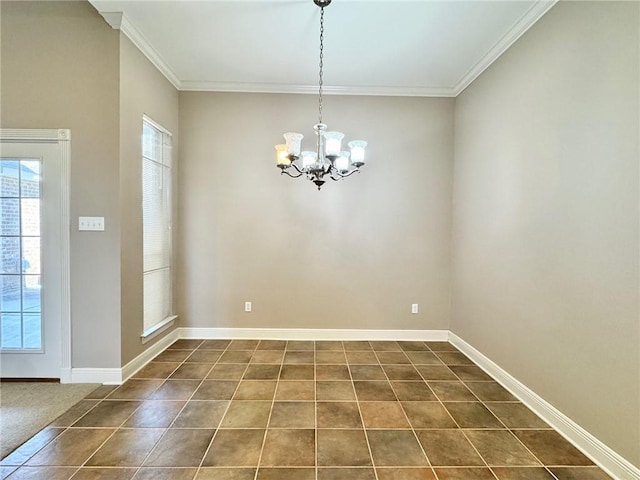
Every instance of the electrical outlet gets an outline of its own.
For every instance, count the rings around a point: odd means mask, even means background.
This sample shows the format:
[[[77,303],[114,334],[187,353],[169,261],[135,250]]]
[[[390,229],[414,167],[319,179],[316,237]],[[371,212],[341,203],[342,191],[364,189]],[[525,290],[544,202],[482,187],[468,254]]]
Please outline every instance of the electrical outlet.
[[[413,314],[417,314],[419,311],[418,304],[412,304],[411,307],[411,313]]]
[[[252,310],[252,302],[245,302],[245,312],[251,312]]]

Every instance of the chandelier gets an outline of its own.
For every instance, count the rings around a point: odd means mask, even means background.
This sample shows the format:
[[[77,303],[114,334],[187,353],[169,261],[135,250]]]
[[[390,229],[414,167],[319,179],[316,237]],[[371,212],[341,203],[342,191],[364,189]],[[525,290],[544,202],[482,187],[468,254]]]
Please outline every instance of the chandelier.
[[[322,122],[323,107],[322,96],[323,91],[324,29],[324,8],[330,4],[332,0],[312,0],[321,9],[320,20],[319,78],[318,97],[318,123],[313,126],[316,136],[316,150],[301,151],[302,133],[288,132],[283,135],[286,143],[275,146],[277,154],[277,167],[281,169],[281,174],[285,174],[293,178],[297,178],[304,175],[320,189],[325,182],[325,175],[335,181],[343,179],[357,172],[364,164],[364,154],[367,142],[360,140],[355,140],[348,143],[349,151],[342,150],[341,145],[344,136],[343,132],[327,131],[327,125]]]

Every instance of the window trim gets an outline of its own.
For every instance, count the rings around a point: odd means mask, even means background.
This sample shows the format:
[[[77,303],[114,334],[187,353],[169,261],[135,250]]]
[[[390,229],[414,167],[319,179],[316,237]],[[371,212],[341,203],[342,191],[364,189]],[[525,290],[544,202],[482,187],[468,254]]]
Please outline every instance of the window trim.
[[[144,298],[143,301],[143,314],[142,323],[143,331],[140,336],[142,344],[145,344],[174,325],[178,316],[175,314],[173,293],[174,283],[173,279],[174,271],[174,249],[173,232],[169,236],[169,267],[170,273],[171,303],[170,314],[160,321],[145,329],[144,318]],[[169,195],[169,229],[172,231],[174,207],[175,203],[173,181],[174,181],[173,174],[174,159],[173,154],[173,134],[168,130],[145,114],[143,114],[142,124],[143,130],[145,123],[162,133],[162,156],[168,150],[171,156],[168,163],[168,167],[170,172]],[[141,133],[140,141],[141,148],[140,159],[143,163],[145,158],[143,143],[145,134]],[[144,225],[143,227],[143,256],[144,258]],[[143,267],[143,293],[144,291],[144,274],[146,273]],[[139,207],[142,208],[144,200],[144,193],[143,191],[142,202]],[[156,163],[157,160],[148,158]],[[165,165],[162,161],[163,169]]]

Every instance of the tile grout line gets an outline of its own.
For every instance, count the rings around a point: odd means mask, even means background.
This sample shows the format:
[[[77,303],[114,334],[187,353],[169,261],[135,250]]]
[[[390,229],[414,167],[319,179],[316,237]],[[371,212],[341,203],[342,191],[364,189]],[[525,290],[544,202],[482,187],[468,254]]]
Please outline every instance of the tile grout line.
[[[528,448],[512,431],[510,427],[508,427],[504,421],[492,412],[488,407],[483,400],[478,397],[481,404],[483,406],[504,426],[506,431],[511,435],[524,447],[526,451],[530,453],[535,460],[539,462],[542,467],[545,471],[550,474],[553,480],[557,480],[557,478],[538,457],[535,453]],[[534,465],[526,467],[536,468],[540,468],[540,466]],[[467,436],[463,430],[463,433],[468,440],[472,443]]]
[[[488,464],[484,457],[480,453],[476,447],[467,436],[464,431],[460,426],[456,419],[453,417],[444,404],[436,394],[437,400],[453,421],[456,425],[458,430],[462,433],[463,436],[471,446],[478,456],[489,470],[491,474],[495,477],[495,479],[499,480],[498,476]],[[437,354],[438,353],[427,346],[431,352],[435,354],[437,358],[441,360],[444,366],[464,385],[464,383],[460,377],[446,364],[442,360]],[[423,377],[422,373],[419,374]]]
[[[314,436],[315,446],[314,450],[315,474],[315,480],[318,480],[319,471],[318,456],[318,409],[317,386],[317,373],[316,350],[316,343],[314,340],[312,355],[313,353],[314,389]]]
[[[341,363],[328,362],[316,364],[317,366],[338,367],[345,367],[349,373],[349,379],[345,380],[337,378],[329,378],[322,381],[329,382],[344,382],[349,384],[353,393],[354,399],[352,400],[327,399],[322,401],[328,403],[339,403],[344,402],[351,403],[355,403],[358,408],[363,432],[372,463],[372,468],[375,472],[372,455],[366,435],[361,413],[359,409],[355,388],[349,367],[347,352],[352,352],[345,349],[344,343],[345,341],[339,341],[342,345],[342,350],[321,350],[321,352],[328,353],[342,353],[342,357],[345,361]],[[353,468],[366,468],[369,466],[345,465],[327,465],[323,467],[330,469]],[[352,427],[347,427],[329,427],[325,430],[356,430]],[[323,402],[315,402],[319,404]]]
[[[424,378],[423,374],[418,370],[418,372],[433,394],[436,399],[440,402],[443,407],[458,426],[459,431],[463,431],[462,430],[443,404],[444,403],[437,394],[433,390],[428,380]],[[427,348],[429,348],[429,352],[435,355],[437,359],[441,362],[442,365],[448,368],[448,364],[447,366],[438,355],[437,352],[432,349],[427,344]],[[484,462],[484,458],[480,454],[472,443],[468,439],[463,433],[465,439],[470,443],[476,452]],[[456,376],[459,382],[469,390],[474,397],[480,400],[471,390],[467,388],[465,384]],[[432,466],[436,480],[439,480],[439,477],[434,467]],[[468,468],[472,466],[464,466],[462,467],[458,466],[455,468]],[[490,469],[490,472],[495,478],[495,474]],[[451,372],[455,375],[453,371]]]
[[[31,459],[37,455],[41,451],[55,440],[56,440],[71,429],[73,425],[79,421],[106,399],[111,393],[117,389],[114,390],[101,399],[95,399],[98,400],[96,404],[70,424],[66,426],[60,434],[55,437],[38,449],[35,452],[22,462],[10,476],[18,470],[23,467],[28,467],[27,463]],[[115,433],[117,430],[116,428],[113,433],[107,437],[104,442],[97,447],[87,458],[85,462],[89,460]],[[72,477],[77,474],[83,465],[75,467],[76,471],[73,473]],[[44,427],[45,428],[49,428],[50,424]],[[103,430],[108,427],[102,427]],[[13,453],[12,451],[10,455]],[[26,440],[29,441],[30,439]],[[20,448],[21,446],[17,447]]]
[[[114,390],[110,392],[102,398],[96,399],[87,399],[86,397],[81,400],[96,400],[96,403],[91,408],[81,415],[68,425],[59,427],[52,426],[52,424],[56,419],[42,429],[11,452],[4,458],[7,458],[42,431],[48,428],[62,428],[62,431],[56,436],[36,450],[19,465],[16,465],[16,468],[11,475],[21,468],[27,466],[28,461],[30,460],[46,447],[61,436],[71,429],[73,425],[79,421],[95,408],[117,389],[117,386]],[[103,444],[101,444],[88,458],[87,460],[92,457]],[[79,466],[74,474],[83,466]],[[105,429],[109,427],[100,427],[98,428]],[[104,441],[106,442],[113,434]],[[60,415],[63,415],[67,412],[64,412]]]
[[[274,390],[270,408],[269,413],[266,424],[260,451],[257,462],[256,469],[254,476],[254,480],[257,480],[259,472],[261,465],[262,457],[266,443],[267,435],[269,430],[269,426],[275,403],[275,399],[277,392],[284,363],[284,356],[286,353],[286,343],[285,345],[285,349],[279,366],[278,375],[276,379],[276,386]]]
[[[104,429],[113,428],[113,432],[95,449],[77,469],[70,478],[74,477],[79,473],[81,469],[85,467],[88,461],[111,439],[134,414],[139,409],[143,402],[142,400],[134,399],[140,402],[140,405],[133,410],[118,426],[110,427],[92,427],[95,429]],[[106,401],[135,401],[132,399],[110,399],[108,398],[123,386],[120,385],[102,399],[91,409],[75,421],[72,425],[76,423],[88,413],[96,408],[97,406]],[[131,467],[136,469],[136,474],[140,467]],[[66,431],[73,427],[69,426]],[[80,426],[75,428],[81,428]],[[159,386],[155,389],[159,388]]]
[[[189,397],[189,399],[186,399],[182,407],[168,425],[164,427],[164,431],[141,462],[133,476],[134,477],[138,474],[157,446],[169,431],[176,420],[184,410],[190,400],[201,385],[206,377],[206,374]],[[203,345],[204,340],[201,340],[200,342],[191,352],[164,380],[147,398],[147,399],[161,388],[181,366],[187,363],[187,359]],[[208,373],[210,372],[217,363],[220,357],[212,365]],[[169,345],[162,353],[163,353],[170,349],[171,345]],[[169,401],[180,401],[178,400],[166,400]],[[177,351],[182,349],[173,349]],[[180,340],[179,338],[174,344]],[[155,358],[161,354],[157,354]]]
[[[505,424],[498,416],[494,414],[495,417],[503,424],[505,428],[525,449],[528,452],[532,455],[534,459],[538,461],[544,470],[550,475],[553,480],[557,480],[557,477],[547,466],[530,448],[521,441],[519,437],[513,433],[512,429]],[[493,414],[493,413],[485,403],[485,401],[479,399],[481,404],[488,410]],[[539,466],[530,466],[534,468],[539,468]]]
[[[103,429],[114,428],[113,432],[92,452],[72,476],[71,478],[75,477],[86,465],[89,460],[110,440],[115,436],[115,435],[123,426],[135,413],[140,407],[144,401],[144,399],[134,399],[140,402],[140,405],[133,410],[128,417],[124,419],[119,426],[111,427],[93,427],[96,429]],[[97,406],[106,401],[134,401],[133,399],[110,399],[109,397],[122,387],[122,384],[108,394],[91,409],[89,411],[94,410]],[[168,429],[167,427],[163,433],[142,461],[139,467],[131,467],[136,469],[135,476],[142,467],[142,466],[157,444],[164,436]],[[148,395],[151,395],[157,391],[164,382],[163,382]],[[84,413],[74,424],[89,413],[89,412]],[[184,361],[171,373],[174,373]],[[69,426],[66,431],[73,427]]]
[[[520,468],[540,468],[540,466],[551,475],[552,479],[556,480],[557,479],[556,475],[551,472],[544,463],[529,448],[513,433],[511,428],[504,423],[501,418],[494,414],[485,403],[485,401],[483,400],[470,389],[469,389],[474,396],[478,399],[479,403],[491,413],[504,427],[505,432],[506,431],[513,437],[517,440],[519,444],[523,446],[526,451],[530,453],[535,460],[539,462],[540,465],[536,465],[520,466]],[[457,366],[474,366],[479,368],[473,361],[469,359],[470,363],[466,364],[445,364],[462,384],[466,386],[465,381],[449,367],[450,365]],[[465,437],[472,445],[479,455],[480,453],[475,447],[475,446],[468,437],[464,430],[466,429],[460,429]],[[498,478],[497,474],[493,471],[492,467],[487,464],[496,478]],[[509,465],[505,465],[503,466],[494,466],[500,468],[509,467]],[[460,352],[459,353],[468,359],[464,353]],[[490,376],[492,382],[496,381]],[[490,428],[485,429],[488,430],[495,430]],[[503,429],[494,429],[499,431],[503,430]],[[484,457],[480,455],[483,460],[484,462]],[[437,356],[437,352],[435,352]]]
[[[380,363],[381,368],[398,402],[400,408],[408,424],[421,451],[425,457],[428,465],[436,480],[439,479],[434,467],[418,437],[417,433],[405,410],[402,405],[402,402],[398,396],[393,384],[386,371],[382,363]],[[412,360],[403,349],[402,352],[410,362],[410,364],[416,371],[420,376],[420,374]],[[423,382],[435,397],[435,393],[432,391],[427,382],[423,378]],[[374,353],[380,362],[377,352]],[[402,350],[399,343],[398,344]]]
[[[194,396],[198,390],[203,384],[206,379],[216,365],[218,365],[220,359],[228,350],[231,344],[231,339],[226,347],[222,352],[218,358],[212,365],[207,373],[200,382],[186,401],[184,405],[170,423],[165,432],[168,432],[175,423]],[[218,429],[217,430],[217,426],[207,448],[205,450],[199,466],[197,467],[195,472],[194,477],[198,474],[201,465],[216,434]],[[203,340],[184,361],[183,364],[185,364],[188,358],[189,358],[204,344],[205,340]],[[154,446],[154,447],[149,453],[145,460],[146,461],[162,438],[164,437],[164,433],[163,435]],[[231,401],[230,399],[225,411],[221,417],[218,427],[230,405]],[[171,376],[166,379],[169,380]]]
[[[202,468],[203,463],[209,452],[216,438],[218,433],[221,429],[220,426],[225,417],[228,412],[234,397],[251,363],[251,359],[257,348],[258,343],[252,351],[253,352],[251,356],[248,360],[236,387],[230,398],[227,406],[220,418],[218,425],[208,445],[205,449],[202,457],[195,473],[194,478],[198,476]],[[230,341],[223,353],[216,362],[214,366],[218,364],[220,359],[227,351],[233,351],[228,349],[232,345],[233,339],[224,339]],[[209,373],[210,374],[213,370],[213,366]]]
[[[461,432],[493,474],[498,480],[498,476],[478,450],[475,445],[466,434],[465,430],[489,430],[506,431],[513,437],[525,448],[540,465],[519,466],[516,468],[539,468],[541,467],[551,475],[552,479],[556,480],[556,477],[536,455],[520,440],[502,420],[490,410],[481,398],[469,389],[473,395],[477,398],[480,404],[489,411],[491,415],[503,425],[504,429],[486,428],[464,429],[458,426]],[[435,350],[434,352],[443,363],[462,384],[466,386],[465,381],[449,366],[478,366],[470,360],[471,363],[465,364],[446,364]],[[496,465],[492,467],[504,468],[513,467],[512,465]],[[449,413],[442,401],[443,408]],[[496,382],[493,378],[489,376],[492,382]],[[462,352],[458,352],[467,358]],[[458,425],[454,417],[454,422]]]
[[[355,397],[358,410],[362,424],[363,431],[365,439],[371,460],[372,467],[374,474],[375,479],[379,480],[378,473],[376,467],[376,462],[375,462],[365,423],[364,417],[363,417],[360,405],[360,400],[358,397],[353,377],[351,370],[351,364],[348,363],[348,358],[346,358],[346,349],[345,351],[345,358],[347,362],[346,366],[348,371]],[[372,349],[370,342],[369,345]],[[343,348],[344,350],[344,343]]]
[[[9,474],[12,478],[13,474],[24,467],[35,467],[32,465],[26,465],[27,462],[49,445],[65,433],[75,429],[100,430],[107,430],[113,428],[114,430],[87,458],[83,464],[79,466],[49,465],[39,465],[36,467],[51,468],[56,468],[67,467],[75,470],[71,474],[70,478],[75,478],[80,475],[80,471],[84,468],[88,468],[87,464],[92,457],[112,439],[118,432],[137,428],[152,429],[163,428],[163,433],[153,445],[138,467],[110,465],[106,466],[93,465],[89,467],[112,469],[121,468],[128,468],[135,469],[134,476],[138,474],[144,467],[144,463],[150,456],[157,447],[159,443],[172,428],[189,403],[195,401],[193,398],[198,390],[204,383],[215,367],[216,365],[220,365],[219,361],[223,354],[229,350],[232,340],[227,340],[229,342],[223,352],[211,365],[208,371],[200,381],[198,385],[185,401],[183,406],[168,424],[166,427],[125,427],[124,425],[139,411],[142,404],[146,401],[164,385],[179,368],[186,364],[194,363],[197,364],[210,362],[186,362],[194,353],[199,351],[199,347],[203,345],[204,340],[200,340],[200,342],[182,362],[175,362],[179,364],[167,377],[158,379],[154,378],[132,378],[128,380],[141,381],[162,380],[159,385],[141,398],[134,397],[130,398],[112,398],[122,386],[116,388],[108,393],[103,398],[89,399],[85,398],[82,400],[94,400],[96,403],[65,427],[55,427],[63,429],[58,435],[47,442],[36,450],[19,465],[15,465],[15,470]],[[457,381],[466,388],[482,407],[486,409],[504,427],[481,427],[461,428],[458,422],[449,411],[445,404],[454,403],[476,403],[476,400],[457,400],[447,401],[445,397],[441,399],[434,391],[422,372],[419,371],[416,365],[413,360],[404,349],[397,353],[403,353],[410,360],[409,364],[416,370],[422,379],[415,381],[426,384],[436,400],[452,419],[458,430],[471,445],[474,450],[494,477],[498,478],[497,473],[492,469],[509,467],[516,468],[532,469],[543,468],[546,473],[550,475],[550,480],[559,478],[549,469],[552,467],[569,467],[569,465],[545,465],[524,443],[502,419],[490,409],[487,405],[491,400],[483,400],[473,391],[468,387],[467,382],[483,382],[482,380],[475,380],[472,378],[468,380],[462,380],[461,376],[451,367],[477,367],[476,363],[445,363],[440,354],[453,352],[448,350],[436,351],[431,349],[427,342],[421,342],[427,346],[428,351],[435,355],[441,363],[450,371]],[[473,442],[468,437],[466,432],[473,431],[505,431],[509,433],[511,437],[515,437],[520,445],[540,464],[537,465],[500,465],[490,466]],[[106,426],[82,427],[72,427],[78,422],[103,403],[113,401],[138,401],[141,403],[117,426],[112,427]],[[372,463],[375,478],[378,479],[378,474],[372,452],[371,446],[360,403],[361,402],[356,393],[355,388],[355,382],[352,371],[352,367],[359,364],[351,364],[347,355],[347,350],[345,344],[346,342],[340,342],[342,346],[342,353],[345,357],[347,369],[349,373],[350,383],[354,394],[364,433],[367,446]],[[410,421],[394,387],[393,383],[384,367],[380,360],[379,353],[384,351],[378,351],[373,348],[372,342],[368,342],[373,351],[374,355],[378,362],[378,366],[381,368],[406,419],[416,439],[421,450],[425,456],[436,480],[439,478],[417,435],[416,429]],[[270,422],[272,416],[278,390],[281,382],[280,378],[285,364],[284,359],[288,350],[288,343],[287,341],[280,364],[276,380],[276,384],[271,403],[271,408],[268,416],[257,466],[253,480],[257,480]],[[315,478],[318,479],[319,472],[318,457],[318,415],[317,408],[318,404],[317,389],[317,367],[315,341],[314,343],[313,356],[314,354],[313,364],[314,400],[313,398],[314,412],[315,448]],[[249,368],[252,364],[252,358],[258,350],[260,341],[256,340],[258,342],[254,348],[250,357],[247,361],[245,367],[224,411],[220,417],[219,426],[228,412],[232,402],[238,392],[241,383]],[[195,468],[194,478],[198,475],[203,467],[204,460],[209,452],[219,429],[216,429],[200,461],[199,466]],[[443,464],[442,468],[470,468],[475,466],[444,466]],[[528,428],[524,427],[520,428],[515,427],[516,430],[536,430],[543,429],[534,427]],[[488,380],[484,381],[485,383],[496,382],[490,375]],[[495,402],[522,404],[518,401],[508,402],[502,402],[498,400]],[[183,428],[204,429],[211,429],[203,427],[185,427]],[[158,402],[167,401],[176,401],[171,399],[159,399]],[[408,468],[413,466],[407,465],[403,465],[395,468]],[[162,352],[154,357],[154,359],[169,349],[170,345]],[[590,468],[594,465],[579,465],[583,468]],[[404,380],[400,378],[396,381],[410,382],[410,380]],[[162,468],[179,468],[174,466],[161,467]],[[296,468],[292,465],[282,468]],[[232,468],[241,468],[241,466],[234,465]],[[398,428],[389,428],[389,430],[398,430]],[[209,398],[199,400],[204,401],[210,400]],[[49,423],[45,428],[52,427]],[[187,349],[173,349],[176,350],[189,350]],[[438,380],[433,380],[433,382],[438,382]],[[544,430],[551,429],[546,427]],[[192,380],[186,378],[183,380]]]

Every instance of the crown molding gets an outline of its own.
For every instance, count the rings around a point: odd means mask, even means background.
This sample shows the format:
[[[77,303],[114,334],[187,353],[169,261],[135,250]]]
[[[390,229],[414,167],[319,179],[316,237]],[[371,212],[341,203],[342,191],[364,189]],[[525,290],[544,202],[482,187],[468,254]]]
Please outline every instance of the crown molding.
[[[186,91],[233,92],[244,93],[274,93],[297,94],[318,94],[318,85],[299,85],[264,83],[217,82],[183,81],[179,90]],[[455,97],[455,92],[453,88],[445,87],[400,87],[378,86],[323,86],[323,94],[332,95],[355,95],[378,96],[447,97]]]
[[[491,65],[514,43],[525,33],[556,4],[558,0],[537,0],[515,23],[498,41],[484,56],[461,77],[452,89],[454,93],[452,96],[456,96],[463,92],[471,83]]]
[[[556,4],[558,0],[536,0],[532,5],[478,62],[476,62],[452,87],[417,87],[383,86],[324,86],[323,93],[330,95],[400,96],[413,97],[456,97],[461,93],[533,25]],[[169,65],[151,45],[123,12],[99,12],[110,26],[123,32],[134,44],[171,83],[179,91],[197,91],[251,93],[316,94],[318,90],[317,85],[299,85],[264,83],[220,82],[214,81],[181,81]]]
[[[147,58],[167,79],[175,87],[179,90],[181,89],[181,82],[175,73],[168,64],[161,56],[151,45],[144,36],[134,25],[123,12],[100,12],[99,13],[112,28],[119,30],[125,34],[132,42]]]

